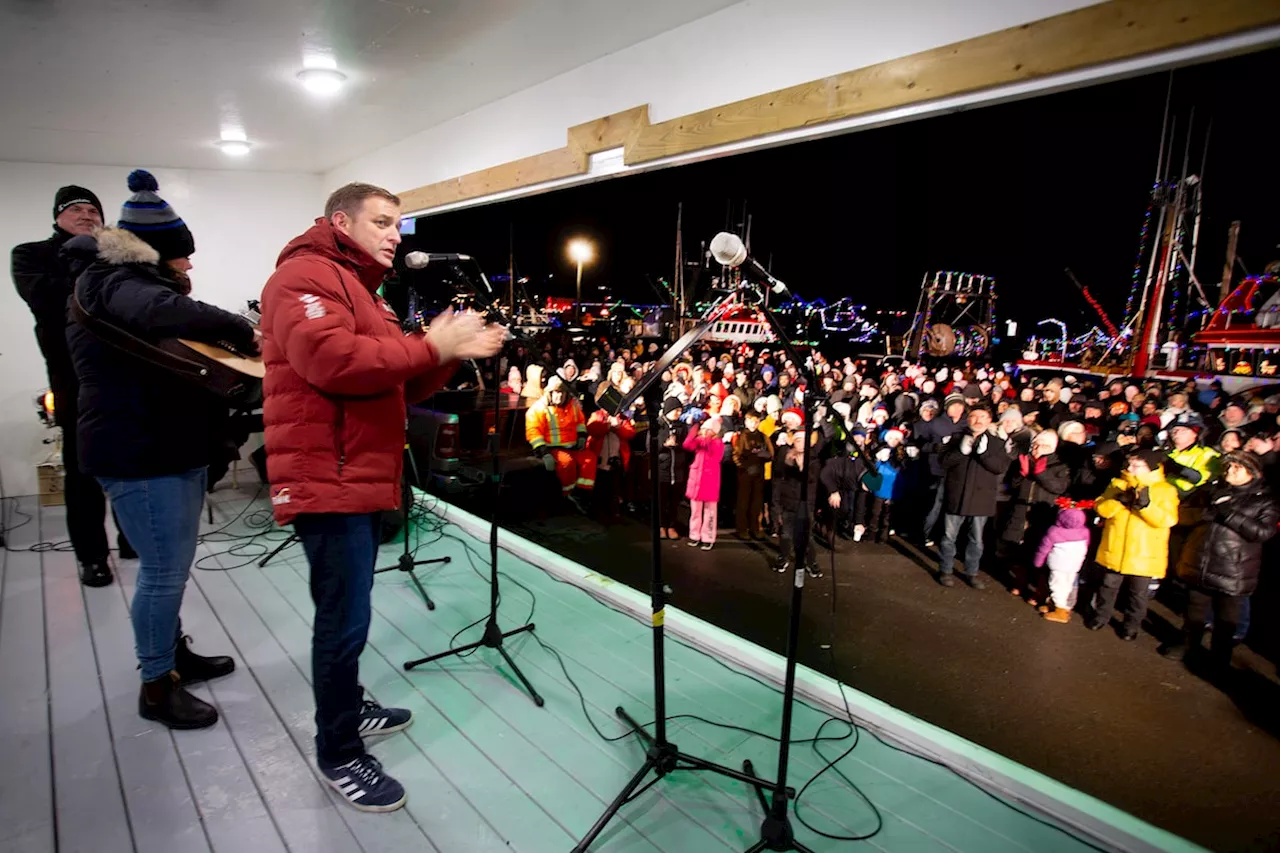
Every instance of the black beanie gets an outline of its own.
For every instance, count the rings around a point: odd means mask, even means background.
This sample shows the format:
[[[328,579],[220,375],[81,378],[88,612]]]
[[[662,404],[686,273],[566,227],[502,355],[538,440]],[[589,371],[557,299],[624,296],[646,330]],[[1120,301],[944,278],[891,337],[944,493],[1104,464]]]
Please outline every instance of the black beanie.
[[[56,192],[52,215],[55,220],[67,208],[76,204],[86,203],[94,206],[99,211],[99,216],[103,218],[103,209],[98,197],[91,191],[83,187],[72,185],[60,187]]]
[[[189,229],[169,204],[158,195],[158,183],[152,174],[144,170],[134,170],[128,177],[128,187],[134,194],[124,203],[117,226],[122,229],[130,231],[157,250],[162,261],[188,257],[195,252],[194,239]]]

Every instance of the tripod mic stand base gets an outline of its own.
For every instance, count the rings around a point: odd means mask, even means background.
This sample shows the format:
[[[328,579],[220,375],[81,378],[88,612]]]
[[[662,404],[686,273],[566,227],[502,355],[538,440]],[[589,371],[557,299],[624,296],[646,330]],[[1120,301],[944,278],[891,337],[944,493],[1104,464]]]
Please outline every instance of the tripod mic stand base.
[[[503,644],[506,638],[525,632],[531,632],[536,628],[534,623],[527,624],[518,628],[504,632],[500,629],[495,619],[491,618],[487,624],[482,638],[478,641],[437,654],[405,662],[402,667],[406,670],[411,670],[421,665],[448,657],[467,653],[475,649],[483,647],[495,649],[502,657],[510,669],[517,677],[538,707],[543,707],[546,701],[536,691],[506,651]]]
[[[761,840],[747,850],[746,853],[759,853],[759,851],[799,851],[799,853],[814,853],[810,849],[796,841],[790,819],[786,816],[785,803],[782,808],[783,816],[779,819],[770,807],[765,795],[764,786],[756,785],[755,789],[766,816],[761,827]],[[746,773],[754,775],[753,763],[747,759],[743,766]],[[788,790],[788,796],[793,797],[792,793]]]
[[[423,560],[414,560],[412,554],[402,554],[395,565],[375,569],[374,575],[391,571],[399,571],[407,573],[418,590],[426,605],[429,610],[435,610],[436,606],[414,572],[415,567],[427,565],[448,564],[452,561],[450,556]]]

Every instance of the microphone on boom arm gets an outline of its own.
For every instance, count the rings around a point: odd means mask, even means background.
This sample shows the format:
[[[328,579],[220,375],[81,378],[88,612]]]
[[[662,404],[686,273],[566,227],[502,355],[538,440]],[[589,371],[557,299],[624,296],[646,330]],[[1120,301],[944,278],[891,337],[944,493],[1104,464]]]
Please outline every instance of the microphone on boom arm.
[[[745,267],[752,275],[766,283],[773,293],[790,299],[794,298],[786,284],[769,273],[767,269],[751,256],[741,238],[730,232],[719,232],[712,240],[709,247],[710,253],[718,263],[731,268]]]
[[[404,265],[411,270],[422,270],[433,264],[448,265],[454,285],[472,297],[478,311],[486,321],[507,327],[509,337],[516,337],[516,332],[512,319],[503,312],[497,296],[478,262],[471,256],[459,253],[442,253],[411,251],[404,256]],[[467,263],[474,268],[474,275],[469,275],[462,267]],[[411,295],[415,291],[410,287]]]

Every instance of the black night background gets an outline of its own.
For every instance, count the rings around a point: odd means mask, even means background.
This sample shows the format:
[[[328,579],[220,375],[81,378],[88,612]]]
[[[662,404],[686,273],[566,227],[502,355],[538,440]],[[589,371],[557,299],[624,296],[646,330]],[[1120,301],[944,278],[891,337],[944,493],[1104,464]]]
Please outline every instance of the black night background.
[[[696,259],[700,244],[727,227],[742,233],[743,209],[751,215],[751,251],[804,300],[850,296],[872,309],[914,310],[921,276],[941,268],[996,276],[998,320],[1018,320],[1022,338],[1041,317],[1056,316],[1080,333],[1097,319],[1062,270],[1069,266],[1119,323],[1122,318],[1155,168],[1170,73],[1161,72],[1132,79],[627,177],[419,219],[407,248],[474,254],[490,276],[507,272],[509,245],[513,245],[517,276],[528,276],[534,298],[574,295],[574,269],[564,247],[576,235],[593,241],[597,258],[584,269],[583,300],[618,299],[650,304],[658,301],[656,280],[674,275],[677,203],[683,202],[685,258]],[[1196,272],[1216,301],[1230,221],[1242,220],[1238,257],[1253,274],[1280,256],[1280,178],[1274,104],[1262,95],[1280,79],[1280,49],[1174,70],[1171,113],[1177,118],[1174,175],[1179,173],[1191,122],[1190,173],[1200,172],[1207,131],[1210,135],[1204,179],[1205,203]]]

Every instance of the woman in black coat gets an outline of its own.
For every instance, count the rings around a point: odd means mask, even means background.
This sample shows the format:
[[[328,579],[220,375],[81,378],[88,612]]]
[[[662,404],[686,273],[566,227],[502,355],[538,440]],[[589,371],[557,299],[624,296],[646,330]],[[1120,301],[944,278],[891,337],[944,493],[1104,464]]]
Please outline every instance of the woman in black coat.
[[[1258,457],[1248,452],[1233,452],[1225,458],[1225,473],[1221,482],[1213,488],[1204,512],[1204,523],[1193,531],[1185,544],[1177,565],[1178,577],[1188,585],[1188,600],[1182,641],[1160,649],[1161,654],[1173,660],[1200,653],[1209,615],[1212,609],[1213,625],[1209,662],[1214,670],[1224,672],[1229,669],[1242,609],[1257,586],[1262,563],[1263,544],[1275,535],[1280,516],[1275,499],[1264,481]]]
[[[171,337],[213,343],[225,342],[244,351],[256,352],[255,329],[243,318],[187,297],[194,240],[182,220],[157,194],[152,175],[139,171],[130,175],[129,185],[135,194],[122,209],[119,226],[69,240],[66,250],[87,266],[77,279],[73,296],[80,321],[67,327],[67,341],[79,381],[79,457],[82,470],[99,480],[140,560],[131,614],[142,682],[139,699],[139,715],[177,729],[211,726],[219,718],[215,708],[187,691],[184,685],[232,672],[235,663],[228,657],[203,657],[188,649],[178,615],[197,544],[207,473],[217,433],[212,420],[227,409],[212,394],[164,370],[137,353],[109,344],[105,325],[151,343]]]
[[[676,525],[679,505],[683,497],[689,466],[686,452],[682,447],[689,427],[679,419],[684,407],[678,397],[666,397],[663,402],[663,407],[655,433],[658,453],[658,490],[660,529],[660,539],[680,539]]]
[[[1009,511],[999,535],[1004,552],[1010,556],[1009,570],[1012,581],[1010,592],[1017,596],[1026,591],[1028,603],[1035,607],[1043,598],[1044,577],[1032,570],[1032,557],[1043,536],[1054,523],[1057,516],[1056,500],[1068,491],[1072,479],[1070,467],[1057,456],[1058,437],[1055,431],[1046,430],[1037,434],[1031,441],[1029,452],[1017,455],[1011,466]]]

